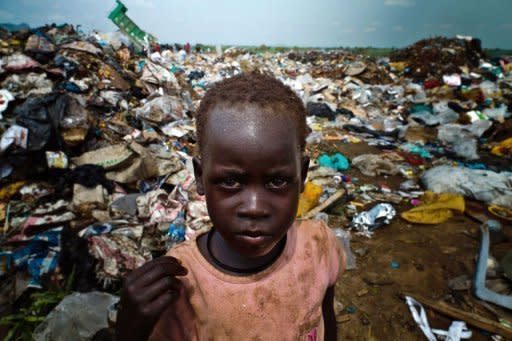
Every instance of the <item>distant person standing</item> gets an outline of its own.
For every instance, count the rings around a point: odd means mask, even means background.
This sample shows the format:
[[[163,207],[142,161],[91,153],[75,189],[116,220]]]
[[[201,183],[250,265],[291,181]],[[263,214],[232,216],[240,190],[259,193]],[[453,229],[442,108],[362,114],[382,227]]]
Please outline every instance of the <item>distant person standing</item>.
[[[187,54],[190,54],[190,44],[188,41],[185,45],[185,50]]]

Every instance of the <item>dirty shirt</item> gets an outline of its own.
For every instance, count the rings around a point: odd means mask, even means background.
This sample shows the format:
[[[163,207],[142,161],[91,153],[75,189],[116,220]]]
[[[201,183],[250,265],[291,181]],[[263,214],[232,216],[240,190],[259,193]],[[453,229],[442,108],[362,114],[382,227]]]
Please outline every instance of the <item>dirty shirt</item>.
[[[324,339],[324,323],[322,311],[322,304],[327,288],[334,285],[339,274],[344,267],[344,255],[336,238],[330,229],[322,221],[296,221],[288,231],[285,249],[275,262],[265,270],[249,276],[234,276],[222,272],[209,263],[200,253],[195,239],[182,243],[169,251],[168,255],[178,258],[189,271],[186,277],[181,277],[183,284],[182,295],[176,304],[170,307],[162,314],[153,331],[150,340],[318,340]]]

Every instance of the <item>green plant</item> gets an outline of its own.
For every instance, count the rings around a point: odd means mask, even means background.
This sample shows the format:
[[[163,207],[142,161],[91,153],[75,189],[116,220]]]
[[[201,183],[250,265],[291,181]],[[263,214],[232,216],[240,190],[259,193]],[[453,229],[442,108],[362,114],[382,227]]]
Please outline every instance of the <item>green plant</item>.
[[[0,319],[0,325],[9,326],[9,330],[3,341],[19,340],[23,341],[28,340],[32,340],[32,332],[45,318],[48,312],[52,309],[65,297],[72,293],[72,285],[74,277],[75,269],[74,267],[63,288],[54,287],[47,291],[35,292],[30,295],[30,305],[27,307],[20,308],[18,312],[4,317]]]

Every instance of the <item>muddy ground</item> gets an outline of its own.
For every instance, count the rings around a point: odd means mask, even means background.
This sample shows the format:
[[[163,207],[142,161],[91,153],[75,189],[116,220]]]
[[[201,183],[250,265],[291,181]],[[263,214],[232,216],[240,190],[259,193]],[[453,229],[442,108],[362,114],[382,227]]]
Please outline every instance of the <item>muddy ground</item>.
[[[457,215],[444,223],[436,225],[423,225],[411,224],[399,217],[399,213],[413,206],[406,202],[397,207],[398,214],[390,225],[379,228],[371,239],[352,234],[351,250],[367,249],[367,253],[363,256],[356,255],[358,268],[346,272],[340,277],[336,286],[336,297],[338,308],[343,307],[342,312],[338,316],[338,340],[421,340],[425,339],[421,331],[416,325],[403,298],[403,294],[419,295],[432,300],[444,300],[452,306],[496,321],[498,316],[511,319],[512,314],[495,306],[493,313],[473,296],[470,290],[452,291],[448,286],[448,281],[462,275],[473,275],[475,267],[475,258],[479,249],[480,236],[479,221],[467,215]],[[356,144],[337,143],[319,148],[331,152],[336,150],[351,159],[355,156],[367,153],[380,153],[381,151],[364,143]],[[359,184],[386,183],[393,189],[398,189],[399,184],[405,180],[402,176],[366,178],[357,169],[353,168],[345,173],[359,178]],[[507,251],[512,249],[512,227],[505,223],[502,228],[509,240],[492,246],[490,253],[499,260]],[[427,308],[430,325],[434,328],[447,329],[452,320]],[[474,340],[489,340],[491,335],[471,326]],[[467,202],[471,212],[477,212],[486,215],[485,206],[474,202]],[[330,227],[345,226],[334,216],[330,216]],[[395,269],[390,266],[392,262],[399,263],[399,268]]]

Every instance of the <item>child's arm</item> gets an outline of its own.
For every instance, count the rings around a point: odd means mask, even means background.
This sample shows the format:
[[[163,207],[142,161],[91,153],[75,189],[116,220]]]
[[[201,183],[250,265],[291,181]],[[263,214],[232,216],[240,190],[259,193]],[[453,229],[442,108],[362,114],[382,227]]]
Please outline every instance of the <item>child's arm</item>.
[[[331,285],[327,290],[323,300],[322,307],[322,311],[324,320],[325,334],[325,340],[328,341],[337,339],[337,327],[335,315],[334,310],[334,305],[335,287]]]
[[[186,275],[187,271],[176,258],[167,256],[150,261],[130,273],[126,278],[121,296],[116,328],[116,340],[147,340],[151,333],[162,312],[171,304],[179,299],[181,283],[176,277]]]

